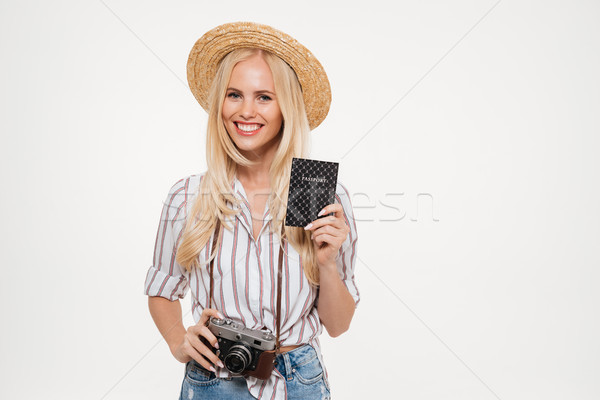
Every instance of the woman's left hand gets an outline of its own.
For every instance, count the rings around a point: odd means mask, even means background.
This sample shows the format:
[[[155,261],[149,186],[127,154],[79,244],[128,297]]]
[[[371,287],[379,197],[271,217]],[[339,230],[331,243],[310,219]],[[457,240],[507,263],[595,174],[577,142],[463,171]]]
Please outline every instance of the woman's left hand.
[[[334,215],[318,218],[307,225],[304,229],[312,231],[312,239],[315,247],[317,262],[320,267],[335,265],[335,261],[342,243],[345,241],[350,230],[346,223],[344,218],[342,205],[337,203],[328,205],[321,211],[320,215],[334,213]]]

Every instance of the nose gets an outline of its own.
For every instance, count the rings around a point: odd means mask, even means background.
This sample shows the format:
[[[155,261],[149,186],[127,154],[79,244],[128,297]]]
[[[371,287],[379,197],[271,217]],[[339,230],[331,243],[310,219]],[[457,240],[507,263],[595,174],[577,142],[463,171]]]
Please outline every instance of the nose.
[[[250,119],[255,117],[256,115],[256,111],[255,106],[253,101],[249,99],[244,99],[240,112],[241,117],[245,119]]]

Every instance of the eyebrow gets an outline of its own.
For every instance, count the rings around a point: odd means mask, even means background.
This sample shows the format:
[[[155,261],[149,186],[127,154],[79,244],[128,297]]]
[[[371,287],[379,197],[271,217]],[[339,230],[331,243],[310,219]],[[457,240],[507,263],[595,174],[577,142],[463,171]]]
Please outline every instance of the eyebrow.
[[[256,94],[267,93],[272,95],[275,96],[275,93],[268,90],[258,90],[260,91],[255,91],[254,94]],[[242,91],[233,87],[228,87],[227,89],[228,91],[231,90],[239,92],[243,92]]]

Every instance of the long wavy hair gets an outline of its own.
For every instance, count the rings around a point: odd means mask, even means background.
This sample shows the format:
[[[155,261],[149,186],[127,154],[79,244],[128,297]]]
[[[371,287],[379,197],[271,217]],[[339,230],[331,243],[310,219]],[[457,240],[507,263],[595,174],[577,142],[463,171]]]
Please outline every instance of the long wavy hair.
[[[310,130],[305,108],[300,84],[293,69],[279,57],[265,50],[250,48],[235,49],[224,57],[219,65],[215,78],[210,89],[209,100],[210,107],[207,130],[206,155],[208,168],[201,180],[198,194],[187,217],[180,244],[177,250],[176,261],[189,271],[193,268],[205,266],[217,255],[214,248],[206,262],[200,262],[200,253],[207,243],[215,229],[218,217],[225,229],[232,230],[224,218],[238,213],[239,201],[232,192],[233,179],[238,165],[250,166],[255,163],[241,154],[227,132],[222,117],[222,108],[231,74],[236,64],[258,53],[266,61],[272,73],[277,100],[283,119],[279,145],[270,168],[270,192],[268,200],[272,231],[280,233],[284,223],[292,159],[294,157],[306,158],[309,152],[310,138]],[[319,271],[317,265],[310,231],[306,231],[302,228],[284,226],[285,235],[290,245],[300,254],[302,267],[309,282],[315,286],[319,286]],[[235,206],[230,207],[228,201]]]

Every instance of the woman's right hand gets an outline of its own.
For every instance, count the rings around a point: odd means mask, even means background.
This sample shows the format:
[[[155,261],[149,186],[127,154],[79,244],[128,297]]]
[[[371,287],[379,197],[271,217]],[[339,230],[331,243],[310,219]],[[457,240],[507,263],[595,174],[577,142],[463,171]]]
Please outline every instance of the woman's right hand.
[[[217,339],[208,328],[206,324],[210,317],[224,318],[216,309],[203,309],[200,320],[196,325],[189,326],[183,340],[172,352],[175,358],[182,363],[186,363],[193,359],[205,368],[214,372],[216,372],[212,364],[218,365],[223,368],[222,362],[213,352],[213,351],[200,340],[200,336],[204,337],[214,348],[218,348],[218,343]]]

